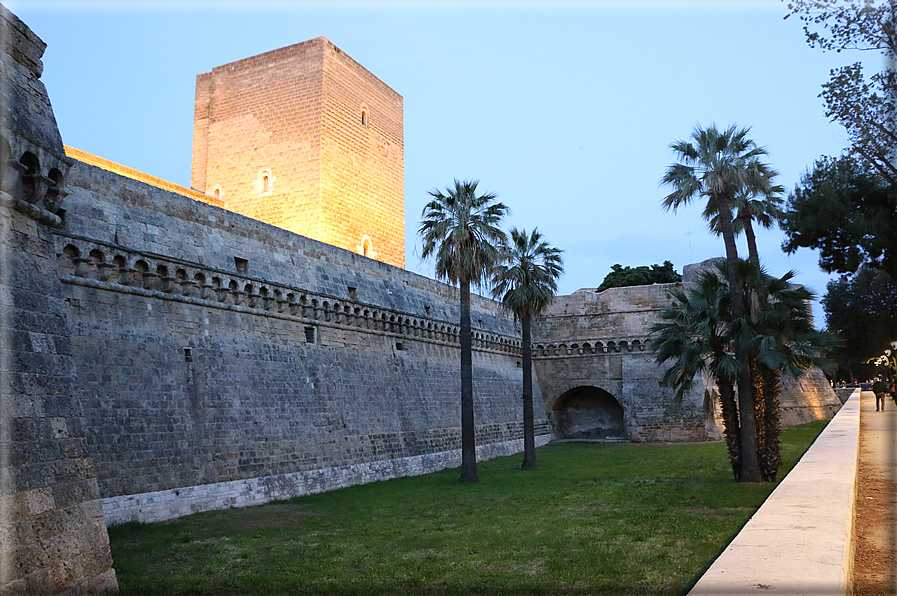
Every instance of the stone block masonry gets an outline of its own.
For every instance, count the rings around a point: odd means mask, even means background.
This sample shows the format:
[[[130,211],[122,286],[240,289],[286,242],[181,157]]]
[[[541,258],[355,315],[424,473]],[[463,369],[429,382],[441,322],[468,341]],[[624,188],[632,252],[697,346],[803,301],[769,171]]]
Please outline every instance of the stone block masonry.
[[[194,129],[192,187],[222,200],[225,208],[314,239],[404,268],[404,235],[403,110],[402,97],[326,39],[321,37],[224,65],[197,77]]]
[[[103,509],[108,525],[132,521],[153,522],[177,518],[199,512],[263,504],[270,501],[317,493],[380,480],[433,473],[447,468],[460,466],[461,458],[460,448],[451,451],[300,472],[260,478],[256,478],[122,496],[103,499]],[[477,460],[482,461],[523,451],[523,439],[477,446]],[[536,446],[541,447],[549,443],[550,435],[544,434],[536,437]]]
[[[74,393],[75,372],[67,307],[59,281],[54,237],[49,227],[61,225],[60,204],[65,195],[65,177],[71,162],[66,158],[47,94],[40,78],[45,44],[0,4],[0,191],[0,595],[91,594],[118,590],[94,470],[87,448],[85,416]]]
[[[108,521],[165,519],[175,513],[261,502],[455,465],[460,444],[458,314],[457,289],[373,260],[78,162],[72,167],[65,225],[55,233],[58,268],[70,309],[77,393],[85,411],[88,447],[93,458]],[[478,442],[484,457],[518,450],[522,433],[520,346],[515,323],[495,302],[476,297],[473,310],[475,350],[474,369]],[[540,444],[549,440],[545,409],[536,409]]]
[[[162,520],[211,509],[246,505],[458,465],[460,442],[458,289],[403,270],[404,251],[402,98],[323,37],[223,66],[197,78],[192,185],[208,197],[82,152],[67,156],[40,76],[44,43],[0,5],[0,94],[3,98],[0,139],[0,595],[95,593],[117,589],[104,523]],[[698,440],[717,437],[708,386],[678,405],[657,385],[663,371],[652,362],[648,329],[667,299],[663,285],[561,296],[535,327],[535,407],[537,446],[551,437],[614,440]],[[474,387],[479,458],[508,454],[523,448],[519,327],[499,304],[474,295],[472,302]],[[782,406],[792,416],[828,411],[824,380],[808,378]]]
[[[655,285],[612,288],[599,293],[590,289],[580,290],[569,296],[559,296],[534,328],[534,361],[552,424],[562,438],[575,438],[583,433],[584,428],[594,427],[619,439],[640,442],[717,440],[720,435],[713,403],[705,395],[705,388],[701,383],[678,404],[670,389],[660,386],[664,370],[653,360],[651,327],[658,319],[659,312],[670,305],[669,290],[681,284],[655,284]]]
[[[678,288],[687,289],[696,277],[696,271],[711,264],[713,260],[685,267],[685,281],[681,283],[611,288],[599,293],[592,289],[582,289],[569,296],[559,296],[534,326],[534,361],[550,421],[558,438],[582,438],[589,433],[633,441],[699,441],[720,439],[722,425],[718,402],[715,397],[715,381],[711,378],[696,379],[695,387],[677,404],[672,389],[660,385],[664,368],[654,361],[651,326],[660,321],[659,314],[673,304],[669,291]],[[841,403],[820,370],[812,369],[797,380],[783,374],[779,399],[782,425],[786,427],[833,417]]]
[[[74,370],[66,308],[58,280],[53,238],[43,225],[6,206],[15,200],[0,191],[3,206],[0,210],[0,593],[7,595],[53,594],[70,590],[74,593],[91,593],[116,588],[116,584],[94,468],[87,450],[86,421],[79,403],[73,396]]]

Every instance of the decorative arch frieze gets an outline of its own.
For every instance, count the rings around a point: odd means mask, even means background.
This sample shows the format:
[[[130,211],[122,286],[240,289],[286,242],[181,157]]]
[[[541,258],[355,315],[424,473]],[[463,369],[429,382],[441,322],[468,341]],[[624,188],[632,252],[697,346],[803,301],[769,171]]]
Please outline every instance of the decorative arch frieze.
[[[63,283],[97,287],[111,291],[138,294],[159,299],[201,303],[206,306],[230,309],[248,309],[258,314],[293,319],[314,325],[356,329],[365,332],[398,336],[418,341],[460,346],[459,328],[449,322],[415,314],[388,310],[351,299],[336,297],[252,278],[245,275],[129,250],[119,246],[59,233],[58,268]],[[521,344],[518,338],[474,329],[474,345],[477,350],[520,356]]]

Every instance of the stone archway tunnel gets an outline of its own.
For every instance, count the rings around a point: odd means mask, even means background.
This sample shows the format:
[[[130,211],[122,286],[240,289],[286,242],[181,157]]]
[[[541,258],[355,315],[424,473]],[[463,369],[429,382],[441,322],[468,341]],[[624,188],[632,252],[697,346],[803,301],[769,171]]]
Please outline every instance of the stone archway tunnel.
[[[627,440],[627,436],[624,418],[624,409],[612,394],[600,388],[592,386],[580,386],[567,391],[556,400],[553,412],[555,431],[558,439],[619,440]]]

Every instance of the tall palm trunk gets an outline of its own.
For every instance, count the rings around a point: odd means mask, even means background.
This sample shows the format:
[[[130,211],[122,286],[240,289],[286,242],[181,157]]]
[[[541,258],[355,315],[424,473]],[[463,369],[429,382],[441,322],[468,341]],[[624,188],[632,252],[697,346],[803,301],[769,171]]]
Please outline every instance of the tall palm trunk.
[[[739,430],[739,419],[733,384],[728,379],[717,379],[717,386],[719,393],[724,426],[724,435],[731,465],[733,470],[733,474],[736,481],[740,480],[742,463],[741,458],[741,446]]]
[[[752,225],[750,215],[747,214],[743,215],[738,215],[742,222],[748,247],[749,261],[754,265],[759,267],[759,256],[757,247],[755,234]]]
[[[768,477],[765,458],[767,433],[766,422],[766,401],[767,395],[764,390],[763,376],[763,368],[758,361],[755,354],[749,354],[749,363],[751,376],[752,394],[754,399],[755,419],[757,438],[758,462],[761,476],[765,481]]]
[[[772,370],[762,365],[752,357],[751,366],[756,368],[752,375],[754,379],[752,383],[755,391],[755,407],[758,443],[758,457],[761,476],[765,481],[774,482],[781,462],[779,437],[781,429],[778,397],[780,388],[778,371]],[[750,216],[741,216],[748,246],[750,263],[759,268],[760,264],[755,235],[753,229]]]
[[[748,354],[740,342],[735,341],[734,352],[738,368],[737,382],[740,423],[742,465],[740,482],[761,482],[761,477],[758,459],[754,404]],[[724,196],[717,196],[713,198],[719,202],[718,209],[721,233],[726,247],[727,275],[732,301],[732,310],[736,320],[745,318],[746,311],[737,269],[738,254],[732,224],[731,201],[726,201]]]
[[[781,429],[778,397],[780,390],[780,373],[762,366],[761,370],[762,378],[762,387],[764,411],[763,445],[761,467],[764,480],[771,482],[775,482],[778,470],[782,462],[780,452],[780,435]]]
[[[522,335],[523,403],[524,456],[522,468],[536,468],[536,461],[534,431],[533,395],[532,386],[532,360],[531,337],[531,317],[527,315],[521,317]]]
[[[474,417],[472,372],[472,340],[470,306],[470,280],[460,280],[460,307],[461,311],[460,330],[461,370],[461,430],[462,448],[461,483],[478,482],[478,478],[476,462],[476,447]]]

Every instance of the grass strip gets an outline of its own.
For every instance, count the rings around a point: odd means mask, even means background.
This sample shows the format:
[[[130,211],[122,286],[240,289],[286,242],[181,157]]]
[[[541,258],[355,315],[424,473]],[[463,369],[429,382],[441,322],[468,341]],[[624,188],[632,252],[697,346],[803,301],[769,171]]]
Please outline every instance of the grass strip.
[[[685,594],[776,486],[772,484],[738,484],[732,481],[723,443],[698,444],[559,444],[537,450],[539,468],[521,471],[522,454],[479,463],[479,484],[457,484],[458,470],[375,483],[248,508],[205,513],[158,524],[129,523],[109,528],[114,563],[123,594],[210,595],[267,595],[288,594],[346,596],[397,594],[438,596],[459,595],[634,595]],[[817,422],[786,430],[782,435],[783,474],[790,470],[826,424]]]

